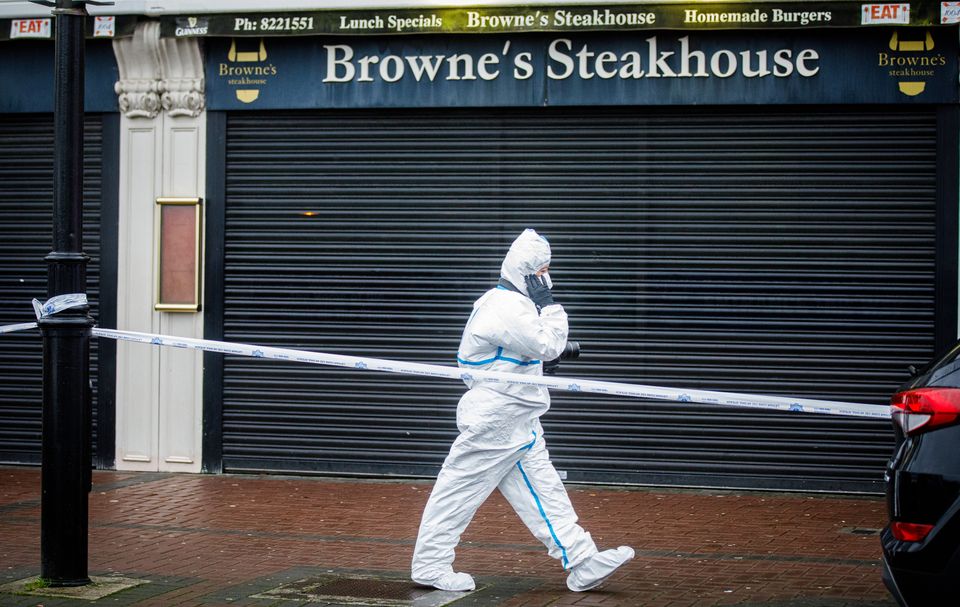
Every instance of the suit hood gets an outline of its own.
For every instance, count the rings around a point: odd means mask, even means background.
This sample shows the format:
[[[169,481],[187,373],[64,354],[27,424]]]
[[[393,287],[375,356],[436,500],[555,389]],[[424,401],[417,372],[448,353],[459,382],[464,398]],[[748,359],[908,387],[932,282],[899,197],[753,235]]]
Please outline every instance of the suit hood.
[[[525,282],[525,277],[535,273],[545,266],[549,265],[551,260],[551,249],[548,241],[534,230],[527,228],[513,242],[501,266],[501,277],[509,281],[521,291],[524,295],[528,295]]]

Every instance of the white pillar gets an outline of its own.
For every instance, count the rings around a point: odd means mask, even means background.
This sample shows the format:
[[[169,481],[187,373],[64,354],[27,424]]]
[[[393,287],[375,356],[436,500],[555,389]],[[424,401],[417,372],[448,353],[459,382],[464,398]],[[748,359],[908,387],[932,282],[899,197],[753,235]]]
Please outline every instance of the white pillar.
[[[113,41],[121,79],[116,84],[121,113],[119,178],[118,329],[203,338],[203,313],[155,312],[158,279],[156,197],[202,197],[205,190],[206,155],[203,68],[198,39],[161,39],[157,22],[140,23],[133,37]],[[117,342],[116,469],[135,470],[200,472],[202,457],[202,355],[198,352]]]

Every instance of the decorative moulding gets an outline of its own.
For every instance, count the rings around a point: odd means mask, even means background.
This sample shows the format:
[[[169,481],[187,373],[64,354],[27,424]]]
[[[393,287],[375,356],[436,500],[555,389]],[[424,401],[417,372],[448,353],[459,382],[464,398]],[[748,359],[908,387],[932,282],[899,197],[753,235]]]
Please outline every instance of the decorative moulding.
[[[163,108],[172,116],[197,116],[205,109],[203,67],[198,38],[172,39],[161,38],[159,21],[139,23],[133,37],[114,40],[113,46],[121,78],[115,85],[120,111],[129,118],[155,118]]]
[[[147,22],[138,25],[132,37],[113,40],[113,48],[119,70],[120,79],[115,85],[120,111],[130,118],[142,117],[153,118],[159,113],[161,107],[159,93],[159,61],[157,47],[160,29],[158,22]]]
[[[205,106],[203,64],[199,46],[199,38],[182,38],[180,39],[160,39],[159,46],[161,88],[161,100],[163,108],[172,116],[182,115],[196,117],[202,112]]]

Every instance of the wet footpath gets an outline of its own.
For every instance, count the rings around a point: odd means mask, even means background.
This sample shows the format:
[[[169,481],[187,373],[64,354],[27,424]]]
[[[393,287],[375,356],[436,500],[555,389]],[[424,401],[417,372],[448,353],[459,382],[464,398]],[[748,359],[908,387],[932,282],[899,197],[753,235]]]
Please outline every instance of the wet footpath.
[[[796,607],[896,607],[881,583],[878,532],[885,520],[883,496],[849,496],[652,488],[568,487],[581,522],[602,549],[630,544],[637,556],[598,590],[585,593],[567,591],[563,569],[527,531],[507,504],[496,492],[479,511],[457,551],[456,569],[474,575],[478,590],[463,594],[445,593],[414,585],[407,576],[420,515],[432,485],[428,482],[241,475],[199,475],[95,471],[89,521],[89,573],[96,582],[85,594],[66,594],[27,583],[40,574],[40,468],[0,466],[0,606],[47,607],[96,605],[297,607],[307,605],[465,606]]]

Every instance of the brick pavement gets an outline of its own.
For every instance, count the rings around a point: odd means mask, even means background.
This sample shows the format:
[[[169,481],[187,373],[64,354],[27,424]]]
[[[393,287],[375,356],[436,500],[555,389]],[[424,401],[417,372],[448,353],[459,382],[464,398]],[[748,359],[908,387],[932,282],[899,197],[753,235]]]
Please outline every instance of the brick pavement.
[[[529,534],[498,493],[482,507],[457,552],[457,569],[473,573],[482,589],[454,605],[546,606],[753,607],[894,607],[880,580],[878,537],[868,532],[883,526],[885,509],[882,498],[715,491],[570,487],[571,497],[584,525],[602,548],[625,544],[635,547],[638,557],[596,593],[568,593],[562,571]],[[370,575],[387,580],[405,580],[420,515],[431,483],[289,477],[139,473],[95,471],[91,506],[89,571],[93,575],[121,575],[151,582],[94,603],[122,606],[239,605],[304,605],[295,601],[250,598],[254,594],[298,578],[334,573]],[[39,469],[0,467],[0,583],[39,574]],[[0,605],[57,607],[88,602],[0,594]]]

